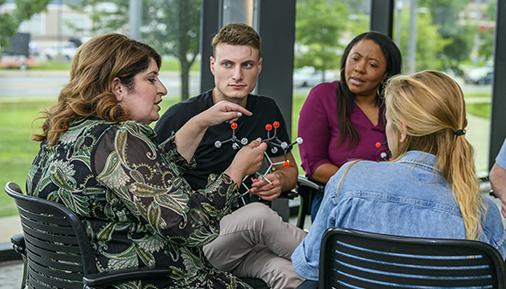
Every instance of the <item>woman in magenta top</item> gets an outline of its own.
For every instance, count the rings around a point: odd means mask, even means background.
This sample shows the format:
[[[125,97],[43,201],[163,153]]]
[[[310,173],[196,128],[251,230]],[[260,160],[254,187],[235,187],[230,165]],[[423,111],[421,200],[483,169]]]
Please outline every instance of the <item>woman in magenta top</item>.
[[[366,32],[355,37],[345,48],[341,61],[341,81],[320,84],[312,88],[301,110],[298,126],[298,135],[302,137],[304,141],[300,148],[303,169],[308,177],[319,183],[326,183],[344,163],[352,159],[383,160],[388,159],[388,148],[386,143],[383,101],[383,84],[388,78],[401,72],[402,59],[399,49],[389,37],[377,32]],[[322,192],[313,197],[311,214],[313,220],[323,197]]]

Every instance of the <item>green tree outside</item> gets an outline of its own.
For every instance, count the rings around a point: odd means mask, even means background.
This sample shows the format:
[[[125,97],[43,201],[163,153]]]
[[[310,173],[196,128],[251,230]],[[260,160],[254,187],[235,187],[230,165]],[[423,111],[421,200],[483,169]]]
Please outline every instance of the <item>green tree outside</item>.
[[[167,1],[157,0],[152,0],[149,13],[151,16],[146,19],[144,27],[146,31],[143,35],[143,39],[154,46],[161,54],[174,56],[178,59],[180,66],[181,90],[181,100],[189,99],[189,73],[199,53],[200,29],[200,12],[202,4],[202,0],[171,0]]]
[[[22,21],[30,19],[33,15],[40,12],[45,10],[49,1],[50,0],[15,0],[16,9],[10,14],[6,13],[0,13],[0,52],[9,45],[9,41],[11,37],[15,34],[18,28]],[[5,4],[6,0],[0,0],[0,6]]]
[[[439,57],[445,46],[449,44],[451,41],[442,37],[438,31],[438,27],[433,24],[430,11],[425,11],[427,12],[418,13],[416,20],[416,70],[433,69],[438,70],[442,70],[444,66],[443,60]],[[409,33],[409,8],[405,8],[401,16],[401,23],[400,44],[398,43],[403,59],[406,60],[408,53],[408,41],[411,36]]]
[[[194,64],[199,53],[200,25],[200,15],[202,0],[143,0],[142,6],[143,23],[141,28],[141,33],[143,40],[153,46],[161,55],[168,56],[173,56],[179,61],[181,85],[181,99],[184,100],[189,97],[189,75],[192,65]],[[84,0],[81,4],[71,6],[74,10],[82,12],[88,12],[93,24],[92,33],[105,33],[117,31],[125,28],[128,22],[128,1],[122,0]],[[114,11],[108,11],[100,10],[99,8],[102,3],[113,3],[116,8]]]
[[[437,1],[431,0],[419,0],[419,7],[427,7],[431,13],[432,17],[432,23],[437,26],[438,31],[443,39],[447,40],[445,45],[438,55],[442,62],[441,70],[450,70],[459,75],[463,75],[463,71],[460,66],[464,62],[468,60],[474,44],[474,36],[477,30],[476,24],[466,21],[462,21],[461,13],[469,3],[469,0],[441,0]]]
[[[346,4],[341,1],[315,0],[298,0],[296,10],[296,52],[295,67],[313,66],[317,71],[322,72],[322,82],[324,79],[324,72],[329,69],[337,69],[339,66],[339,60],[343,46],[339,41],[346,28],[348,9]]]
[[[495,31],[492,29],[486,29],[479,32],[481,41],[478,50],[478,54],[480,58],[480,63],[485,64],[492,60],[494,55],[495,41]],[[497,7],[495,1],[489,1],[485,10],[484,16],[485,16],[487,20],[491,23],[496,23],[496,9]]]

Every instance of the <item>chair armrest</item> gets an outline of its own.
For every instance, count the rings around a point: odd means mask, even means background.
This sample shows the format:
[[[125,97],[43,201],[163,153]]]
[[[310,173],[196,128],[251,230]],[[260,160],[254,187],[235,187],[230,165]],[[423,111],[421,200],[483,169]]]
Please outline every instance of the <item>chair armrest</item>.
[[[168,278],[171,269],[140,269],[138,270],[129,270],[97,273],[93,274],[89,274],[83,277],[83,281],[84,285],[93,288],[107,288],[112,284],[130,281],[134,280],[151,279],[164,278]]]
[[[26,255],[26,251],[24,235],[21,233],[17,234],[16,234],[11,237],[11,241],[14,251],[15,251],[21,255]]]
[[[305,176],[299,175],[297,179],[297,184],[299,187],[301,186],[310,188],[316,190],[323,190],[324,186],[325,185],[316,182],[310,179]]]
[[[319,192],[323,192],[325,185],[316,182],[303,175],[299,175],[297,179],[297,186],[296,191],[299,196],[301,201],[300,203],[297,221],[297,227],[303,229],[304,227],[305,219],[306,215],[309,215],[311,206],[312,200],[315,194]]]

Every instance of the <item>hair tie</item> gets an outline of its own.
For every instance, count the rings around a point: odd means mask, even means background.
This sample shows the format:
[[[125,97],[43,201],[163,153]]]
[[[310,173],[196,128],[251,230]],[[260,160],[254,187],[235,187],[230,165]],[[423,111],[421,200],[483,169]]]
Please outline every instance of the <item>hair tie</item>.
[[[455,131],[454,130],[454,134],[457,136],[462,136],[466,134],[466,130],[464,129],[459,129]]]

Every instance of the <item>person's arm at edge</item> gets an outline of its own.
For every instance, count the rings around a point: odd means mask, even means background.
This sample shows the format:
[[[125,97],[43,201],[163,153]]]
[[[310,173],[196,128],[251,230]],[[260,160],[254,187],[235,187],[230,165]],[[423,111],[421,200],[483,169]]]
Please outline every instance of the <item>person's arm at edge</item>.
[[[502,216],[506,218],[506,169],[503,168],[496,163],[495,163],[491,170],[489,175],[490,183],[495,195],[501,200],[501,210]]]
[[[506,217],[506,137],[495,160],[495,163],[490,172],[489,177],[490,183],[495,195],[501,200],[501,211],[503,216]]]

